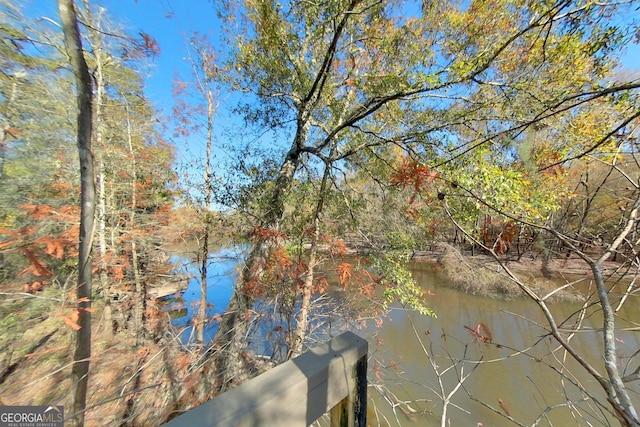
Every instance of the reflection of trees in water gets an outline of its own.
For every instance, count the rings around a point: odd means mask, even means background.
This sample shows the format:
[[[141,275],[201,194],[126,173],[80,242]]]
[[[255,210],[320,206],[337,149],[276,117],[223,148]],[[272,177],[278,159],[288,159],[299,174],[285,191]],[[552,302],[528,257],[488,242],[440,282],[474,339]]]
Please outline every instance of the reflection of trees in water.
[[[248,348],[257,354],[267,356],[278,362],[286,361],[300,306],[298,299],[293,305],[286,301],[275,299],[268,300],[260,299],[254,304],[249,335],[249,343]],[[305,347],[312,347],[340,334],[344,331],[354,327],[354,323],[358,318],[348,298],[340,292],[331,292],[315,296],[312,300],[310,310],[310,320],[305,343]]]
[[[172,261],[175,266],[174,274],[189,278],[189,284],[185,290],[164,299],[164,310],[170,315],[173,331],[178,337],[184,347],[191,348],[195,342],[194,318],[198,312],[201,302],[201,289],[200,270],[201,262],[197,257],[173,256]],[[236,268],[242,257],[242,247],[232,247],[230,248],[220,248],[208,257],[207,282],[207,302],[204,335],[205,345],[210,343],[218,328],[218,318],[227,306],[237,274]]]
[[[300,298],[294,298],[294,292],[283,292],[269,299],[259,298],[255,301],[251,311],[247,350],[254,354],[269,357],[280,363],[286,359],[300,306]],[[336,285],[337,279],[334,272],[329,268],[325,273],[329,281],[335,285],[328,293],[313,295],[307,336],[304,343],[306,347],[311,347],[333,337],[346,330],[359,328],[362,319],[372,318],[375,314],[368,299],[364,299],[356,290],[344,290]],[[208,300],[211,305],[207,310],[208,320],[205,330],[205,339],[208,344],[217,332],[219,317],[225,308],[237,275],[237,268],[241,258],[231,249],[224,248],[210,256],[209,275],[210,290],[216,285],[219,292],[209,292]],[[199,302],[198,261],[175,256],[173,262],[180,266],[176,271],[191,277],[189,288],[172,299],[168,299],[165,308],[171,318],[176,335],[180,336],[184,346],[190,347],[195,337],[192,324]]]

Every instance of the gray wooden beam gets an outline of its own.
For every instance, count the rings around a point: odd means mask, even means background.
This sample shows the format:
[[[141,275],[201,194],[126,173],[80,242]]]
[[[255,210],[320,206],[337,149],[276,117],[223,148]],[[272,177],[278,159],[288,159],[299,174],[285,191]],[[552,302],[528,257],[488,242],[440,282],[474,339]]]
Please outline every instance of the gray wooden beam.
[[[164,427],[199,426],[212,426],[255,427],[308,426],[324,414],[331,411],[334,425],[364,427],[366,423],[366,378],[368,342],[349,331],[339,336],[304,353],[300,356],[276,367],[244,384],[230,390],[166,423]]]

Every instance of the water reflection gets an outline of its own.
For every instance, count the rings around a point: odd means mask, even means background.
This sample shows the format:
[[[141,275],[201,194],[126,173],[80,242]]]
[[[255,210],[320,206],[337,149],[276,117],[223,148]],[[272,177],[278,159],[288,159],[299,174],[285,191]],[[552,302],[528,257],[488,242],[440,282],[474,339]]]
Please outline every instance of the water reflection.
[[[295,326],[295,318],[290,312],[296,313],[299,307],[275,306],[274,302],[257,299],[254,305],[249,338],[249,349],[255,353],[281,362],[286,358],[288,348],[286,332]],[[204,332],[204,341],[206,345],[214,338],[219,326],[220,317],[227,307],[233,291],[233,287],[239,274],[239,266],[246,255],[246,247],[237,247],[218,251],[209,257],[207,285],[207,304],[206,315],[208,320]],[[197,314],[201,299],[201,283],[198,263],[185,257],[173,257],[173,263],[181,266],[177,271],[190,277],[187,289],[167,299],[165,308],[169,313],[171,323],[186,346],[195,343],[195,330],[193,326],[193,319]],[[326,341],[334,329],[338,333],[345,329],[346,318],[352,312],[342,293],[338,292],[325,295],[317,295],[312,298],[310,310],[309,329],[309,340],[310,344]]]
[[[228,305],[238,273],[237,268],[244,256],[242,248],[226,248],[218,251],[210,256],[207,271],[207,302],[206,315],[209,320],[204,329],[204,337],[206,344],[212,340],[218,328],[218,322],[214,321],[215,315],[224,312]],[[177,271],[190,277],[187,289],[169,299],[165,309],[170,313],[171,323],[178,332],[184,344],[188,344],[194,341],[195,331],[192,324],[193,318],[197,314],[201,298],[201,285],[199,263],[184,257],[174,257],[171,261],[180,266]]]

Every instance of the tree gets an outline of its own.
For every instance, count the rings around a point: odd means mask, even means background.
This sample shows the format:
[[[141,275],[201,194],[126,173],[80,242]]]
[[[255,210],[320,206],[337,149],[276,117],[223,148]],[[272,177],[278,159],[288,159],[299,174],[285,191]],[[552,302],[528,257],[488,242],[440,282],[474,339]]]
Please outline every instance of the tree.
[[[55,138],[56,133],[70,131],[65,110],[65,101],[72,103],[72,80],[66,78],[60,70],[61,61],[56,46],[57,36],[41,26],[24,25],[27,19],[21,20],[20,9],[2,3],[2,65],[3,71],[0,75],[0,90],[2,94],[2,110],[0,117],[2,129],[0,189],[1,218],[1,229],[16,231],[33,224],[30,219],[31,209],[24,209],[25,205],[34,205],[36,200],[48,206],[77,205],[75,198],[68,193],[61,197],[61,193],[66,186],[77,182],[70,159],[74,154],[65,143],[66,138]],[[2,280],[12,281],[30,263],[15,253],[4,254]],[[68,232],[70,225],[62,222],[49,228],[52,235]],[[49,268],[63,277],[71,272],[60,263],[49,264]],[[48,111],[46,119],[35,121],[30,118],[38,116],[40,111]],[[38,46],[37,55],[29,49],[30,45]],[[40,168],[27,167],[31,161],[36,162]],[[46,232],[40,230],[35,236],[42,237]],[[50,78],[53,73],[58,77],[56,83]]]
[[[238,106],[247,123],[276,134],[290,135],[290,143],[282,146],[283,158],[267,194],[268,204],[260,214],[260,227],[277,233],[285,215],[284,203],[298,172],[315,161],[333,168],[396,156],[391,147],[437,159],[454,149],[455,129],[470,123],[491,123],[485,128],[472,128],[476,139],[459,148],[454,160],[492,141],[499,135],[518,131],[557,114],[578,94],[588,92],[588,82],[565,81],[569,51],[581,43],[580,57],[597,76],[623,31],[602,24],[605,15],[614,9],[614,5],[581,6],[571,2],[525,4],[521,2],[474,2],[467,7],[448,3],[410,4],[401,3],[383,4],[364,1],[337,2],[319,5],[277,4],[267,1],[252,1],[226,10],[231,30],[227,43],[237,46],[224,68],[228,88],[242,92],[251,100]],[[228,352],[216,359],[216,365],[230,377],[237,376],[243,362],[232,355],[241,354],[240,338],[246,334],[246,318],[253,301],[248,283],[259,282],[274,241],[269,239],[254,243],[217,337],[218,344]],[[520,116],[505,117],[503,109],[514,93],[521,93],[522,110]],[[550,76],[555,79],[548,92],[536,93],[531,89]],[[494,95],[486,101],[482,96],[490,91]],[[397,10],[409,11],[401,16]]]
[[[169,165],[173,158],[172,147],[164,142],[155,128],[156,117],[150,103],[142,96],[143,82],[136,68],[143,61],[160,53],[160,48],[150,36],[141,32],[136,40],[109,22],[107,11],[101,7],[95,7],[85,0],[81,16],[87,25],[88,59],[95,75],[94,120],[94,135],[97,152],[96,160],[98,209],[96,233],[100,279],[100,284],[96,292],[105,305],[104,328],[113,332],[129,330],[135,334],[137,344],[141,346],[149,332],[146,320],[148,314],[148,284],[154,282],[150,259],[153,254],[152,241],[153,230],[165,222],[171,197],[167,187],[173,178]],[[133,307],[133,315],[126,309],[113,312],[112,303],[114,299],[124,300]]]
[[[616,350],[623,320],[616,314],[636,285],[636,239],[631,236],[637,226],[638,190],[638,166],[634,132],[638,125],[637,82],[617,82],[609,73],[607,67],[594,60],[585,65],[576,82],[563,75],[564,91],[571,82],[575,93],[524,121],[525,129],[518,122],[510,129],[500,128],[501,122],[492,125],[499,130],[488,137],[473,126],[466,126],[458,133],[455,150],[464,150],[465,156],[453,155],[437,164],[438,179],[418,185],[419,174],[402,164],[398,168],[398,176],[411,177],[402,184],[417,189],[414,198],[445,211],[455,225],[472,241],[494,257],[522,293],[536,304],[546,319],[545,332],[559,344],[559,349],[568,355],[599,384],[606,395],[606,402],[598,400],[585,387],[579,387],[587,397],[626,426],[637,426],[640,421],[632,396],[637,371],[630,370],[635,354],[622,362]],[[558,318],[549,307],[550,300],[560,292],[575,286],[571,281],[557,289],[541,289],[512,271],[506,261],[520,231],[532,230],[533,249],[544,252],[543,273],[549,274],[547,267],[551,260],[568,261],[574,254],[588,266],[595,289],[583,295],[583,307],[568,318]],[[602,366],[592,363],[578,350],[576,333],[589,331],[580,320],[593,314],[598,312],[602,319]],[[519,97],[527,98],[533,91],[515,93],[509,104],[501,107],[508,116],[521,114]],[[488,233],[487,221],[482,231],[476,226],[479,214],[491,220],[494,233]],[[625,291],[620,297],[613,294],[617,282],[622,282]],[[621,261],[616,265],[605,264],[615,255]],[[492,123],[485,118],[479,124],[488,128]],[[572,52],[583,52],[574,45]],[[590,77],[592,86],[584,87]],[[468,153],[469,145],[476,148]]]
[[[73,356],[74,394],[74,406],[59,392],[47,396],[67,406],[72,415],[90,422],[85,413],[88,407],[98,414],[102,409],[95,406],[106,396],[92,391],[98,384],[108,394],[119,394],[102,383],[101,350],[126,343],[119,362],[138,368],[145,357],[127,357],[127,344],[133,342],[136,349],[152,345],[164,335],[164,318],[146,291],[172,269],[160,247],[165,235],[161,231],[169,222],[175,175],[171,169],[174,148],[161,139],[155,127],[156,114],[142,93],[142,78],[135,68],[146,52],[157,51],[150,37],[138,40],[111,30],[106,11],[84,2],[85,9],[74,9],[75,19],[82,24],[82,53],[94,79],[95,88],[91,149],[101,151],[95,163],[101,177],[96,200],[103,208],[95,224],[80,238],[85,249],[78,264],[81,180],[78,171],[78,128],[83,142],[88,142],[84,110],[78,127],[76,115],[76,75],[64,48],[61,27],[51,18],[36,19],[22,17],[20,4],[1,2],[0,27],[3,70],[0,74],[1,125],[4,130],[3,173],[0,179],[2,279],[3,300],[0,309],[7,322],[1,322],[2,347],[7,349],[1,360],[3,402],[22,397],[24,405],[40,402],[42,385],[51,379],[50,358],[67,365],[69,343],[88,343]],[[100,316],[104,323],[94,321],[90,327],[84,320],[90,311],[104,309],[110,302],[115,316]],[[93,271],[101,273],[101,282],[90,292],[84,278]],[[133,415],[133,401],[121,399],[125,418]],[[101,249],[87,255],[94,232]],[[26,370],[43,379],[27,384]],[[74,297],[76,278],[85,296]],[[84,371],[89,363],[88,352],[91,356],[91,383]],[[64,385],[72,386],[70,377],[56,377]],[[69,340],[70,334],[83,335],[79,340]],[[87,220],[94,217],[90,212],[82,212]],[[83,190],[93,181],[89,178],[82,185]],[[113,419],[124,415],[114,410]],[[93,329],[90,342],[84,338]],[[108,331],[119,336],[109,338]],[[18,395],[12,391],[24,390]]]
[[[204,348],[204,329],[209,320],[207,316],[207,285],[210,248],[209,240],[213,231],[214,215],[213,211],[214,187],[214,178],[212,153],[214,138],[214,122],[216,106],[214,96],[214,85],[216,71],[214,50],[205,37],[195,34],[190,39],[189,59],[192,67],[193,86],[190,91],[187,84],[181,81],[176,81],[174,93],[182,98],[177,100],[174,110],[178,122],[176,134],[187,137],[192,134],[201,135],[205,142],[204,172],[201,186],[196,186],[202,188],[203,198],[200,208],[200,215],[203,225],[201,235],[197,240],[202,242],[198,252],[201,292],[200,302],[197,315],[194,324],[196,328],[196,345],[200,351]],[[205,114],[206,120],[204,135],[200,133],[200,126],[192,123],[193,115],[201,111]]]
[[[80,236],[78,262],[77,297],[78,303],[78,330],[76,338],[76,346],[71,376],[73,385],[73,414],[78,425],[84,425],[84,411],[86,404],[91,348],[91,313],[92,291],[92,271],[91,254],[93,247],[95,204],[95,175],[93,167],[93,155],[91,146],[92,136],[92,83],[87,64],[84,57],[75,7],[73,0],[59,0],[58,5],[70,62],[76,78],[78,115],[77,130],[78,151],[80,162],[81,192],[80,203]]]
[[[605,241],[603,246],[595,246],[587,239],[578,239],[562,233],[549,225],[544,225],[524,221],[503,210],[492,209],[498,215],[504,215],[511,220],[525,224],[557,239],[584,261],[591,271],[591,276],[597,291],[585,295],[582,309],[571,318],[562,319],[555,316],[549,306],[549,299],[556,293],[573,285],[569,283],[563,287],[546,292],[537,291],[524,279],[513,273],[502,259],[502,254],[492,245],[487,246],[476,240],[477,244],[481,245],[499,261],[503,269],[525,295],[536,303],[544,315],[548,325],[545,329],[548,335],[554,338],[560,345],[602,388],[606,394],[611,413],[625,426],[639,426],[638,412],[630,395],[633,391],[627,383],[637,380],[637,370],[632,372],[626,371],[636,354],[624,361],[619,358],[616,348],[620,328],[617,324],[625,320],[617,318],[616,313],[624,303],[627,294],[634,288],[635,272],[624,278],[622,282],[628,282],[625,295],[614,304],[616,297],[612,296],[610,282],[618,270],[627,271],[632,267],[635,271],[636,258],[631,257],[612,271],[605,273],[610,267],[605,266],[605,262],[621,250],[622,246],[631,242],[628,237],[637,224],[637,215],[638,203],[637,198],[625,202],[625,213],[615,235],[611,236],[612,240]],[[579,319],[587,315],[592,316],[594,308],[601,312],[602,318],[602,344],[604,349],[602,369],[586,360],[585,355],[580,353],[572,340],[577,332],[585,332],[590,330],[572,318]],[[567,332],[562,326],[569,324],[576,325]],[[637,188],[637,181],[630,179],[629,183]],[[605,402],[595,401],[602,407],[606,407]],[[589,390],[583,389],[587,396]]]

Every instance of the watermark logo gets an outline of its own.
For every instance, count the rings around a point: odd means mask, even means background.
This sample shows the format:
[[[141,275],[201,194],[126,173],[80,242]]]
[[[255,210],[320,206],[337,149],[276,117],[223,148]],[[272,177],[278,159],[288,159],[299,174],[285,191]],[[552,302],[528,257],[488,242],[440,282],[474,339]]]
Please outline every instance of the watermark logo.
[[[63,406],[0,406],[0,427],[63,427],[64,421],[64,410]]]

